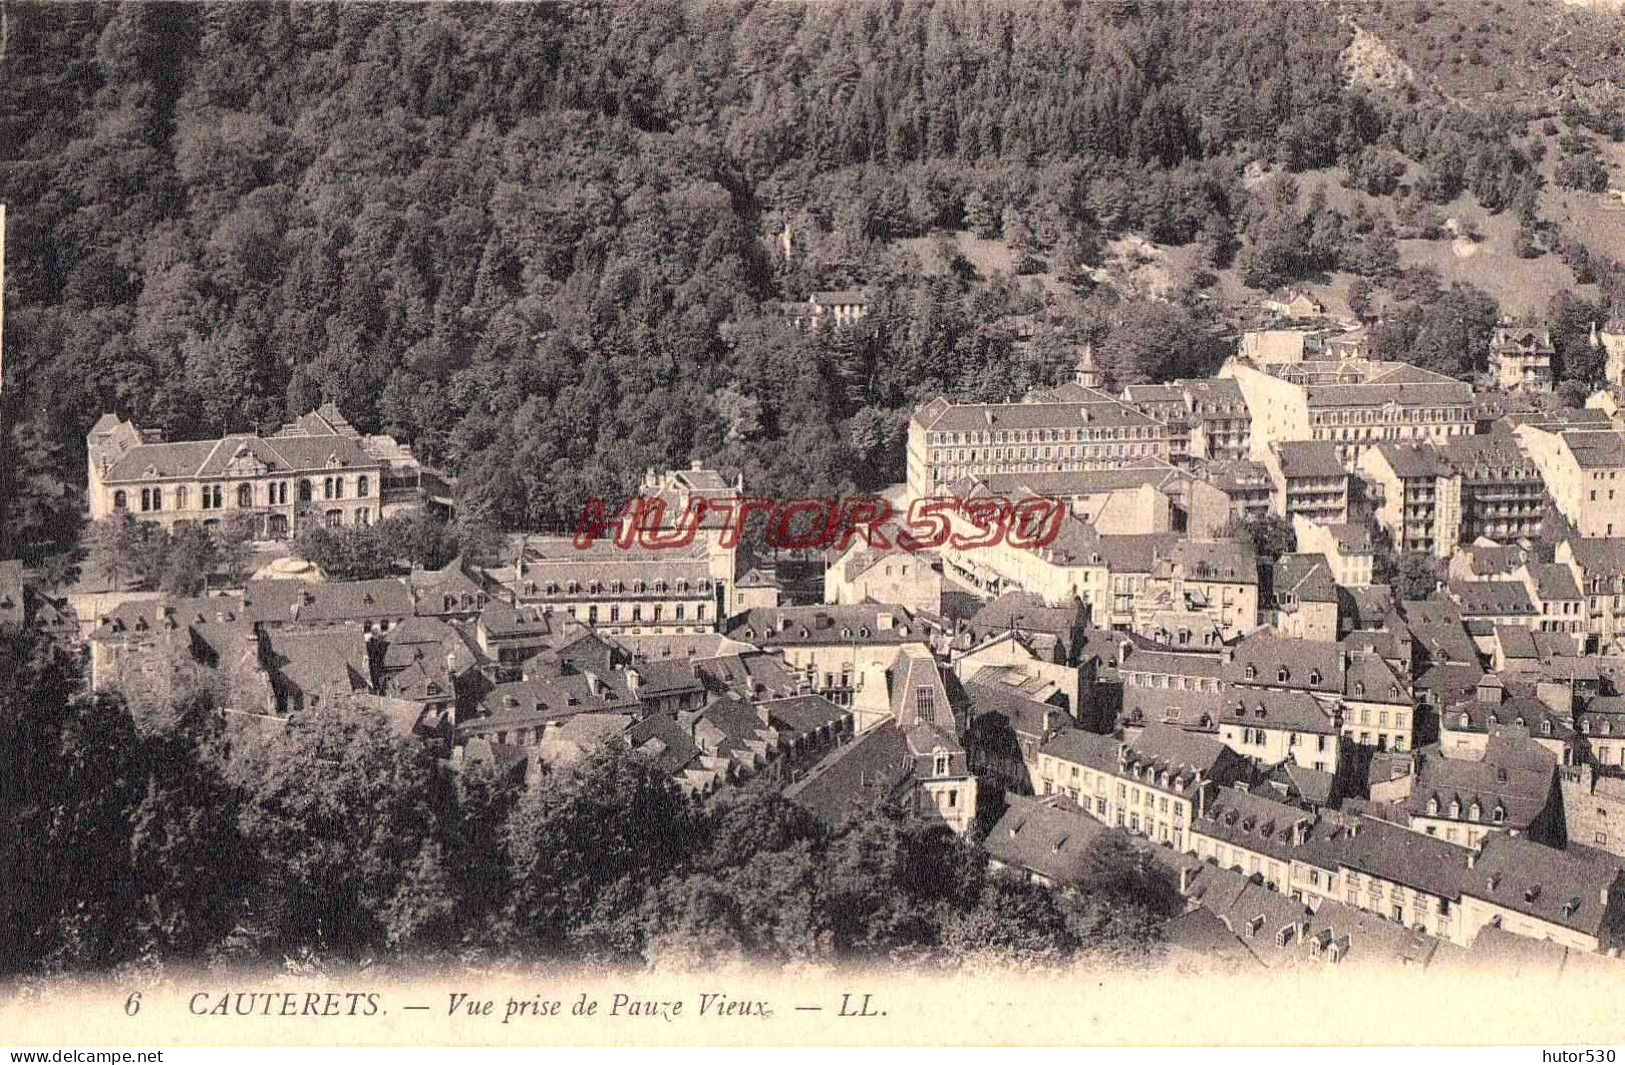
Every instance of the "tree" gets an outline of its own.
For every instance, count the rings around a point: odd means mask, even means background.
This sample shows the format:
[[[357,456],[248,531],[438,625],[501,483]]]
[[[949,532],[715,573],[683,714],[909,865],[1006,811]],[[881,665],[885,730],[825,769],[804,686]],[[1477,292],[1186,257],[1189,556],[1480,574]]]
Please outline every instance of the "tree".
[[[226,586],[233,588],[240,586],[246,567],[253,556],[252,544],[258,538],[257,519],[247,514],[235,511],[213,533],[215,555],[219,566],[226,575]]]
[[[1362,277],[1358,277],[1349,282],[1346,299],[1351,311],[1358,319],[1366,320],[1371,309],[1370,297],[1371,293],[1371,286],[1369,281]]]
[[[1274,514],[1267,514],[1251,518],[1232,517],[1217,533],[1220,538],[1238,539],[1251,543],[1261,567],[1270,567],[1283,555],[1297,551],[1295,532],[1286,519]]]
[[[139,535],[136,522],[127,512],[120,512],[99,520],[92,525],[89,547],[89,567],[116,590],[122,589],[136,571],[135,560]]]
[[[449,797],[430,752],[418,740],[398,735],[380,711],[338,700],[293,714],[282,729],[234,748],[228,772],[244,795],[239,828],[255,861],[239,873],[252,886],[253,938],[271,951],[305,943],[339,951],[364,951],[446,941],[450,937],[455,900],[447,889],[445,850]]]

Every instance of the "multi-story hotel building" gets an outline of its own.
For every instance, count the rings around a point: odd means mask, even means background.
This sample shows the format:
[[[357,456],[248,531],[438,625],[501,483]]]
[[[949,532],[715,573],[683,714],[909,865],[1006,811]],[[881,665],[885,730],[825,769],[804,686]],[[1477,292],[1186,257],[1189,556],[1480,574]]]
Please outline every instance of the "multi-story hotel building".
[[[1509,391],[1551,392],[1554,384],[1553,359],[1556,351],[1547,330],[1522,327],[1510,322],[1503,322],[1492,338],[1490,349],[1490,366],[1500,387]]]
[[[1547,492],[1539,469],[1520,445],[1519,438],[1509,432],[1448,439],[1442,446],[1442,454],[1460,478],[1461,514],[1459,541],[1465,544],[1484,537],[1503,542],[1532,538],[1540,534]]]
[[[1169,427],[1171,461],[1181,466],[1194,458],[1222,461],[1245,459],[1251,451],[1251,417],[1245,398],[1233,380],[1181,380],[1163,384],[1131,385],[1124,389],[1123,398],[1126,403]]]
[[[1270,448],[1263,462],[1274,480],[1276,490],[1272,506],[1273,512],[1291,522],[1298,518],[1321,524],[1345,524],[1348,519],[1350,477],[1334,448],[1322,442],[1299,440],[1279,442]]]
[[[1422,551],[1439,558],[1449,558],[1457,544],[1461,521],[1461,479],[1432,444],[1418,441],[1405,445],[1386,442],[1365,450],[1358,461],[1358,471],[1366,482],[1379,524],[1390,534],[1398,551]]]
[[[1625,434],[1610,430],[1576,430],[1552,433],[1525,423],[1514,430],[1537,469],[1555,505],[1583,537],[1604,537],[1625,535]]]
[[[1350,470],[1364,448],[1385,441],[1431,440],[1437,443],[1474,433],[1473,398],[1470,384],[1404,363],[1351,361],[1343,365],[1359,381],[1335,384],[1302,384],[1282,379],[1272,364],[1267,371],[1238,356],[1225,364],[1219,375],[1236,380],[1253,418],[1251,434],[1253,457],[1261,461],[1272,443],[1287,441],[1323,441],[1332,444]]]
[[[1073,387],[1084,396],[1079,401],[993,404],[956,404],[942,396],[917,409],[910,419],[907,445],[908,489],[912,499],[944,494],[950,484],[972,475],[1121,468],[1146,459],[1170,460],[1170,428],[1105,393]]]
[[[168,528],[188,521],[214,527],[233,515],[247,515],[263,537],[284,538],[308,526],[365,526],[419,502],[424,472],[408,450],[388,436],[363,436],[329,403],[264,437],[244,434],[203,441],[165,442],[159,430],[144,430],[111,414],[103,415],[87,436],[88,464],[87,498],[92,521],[121,513]]]

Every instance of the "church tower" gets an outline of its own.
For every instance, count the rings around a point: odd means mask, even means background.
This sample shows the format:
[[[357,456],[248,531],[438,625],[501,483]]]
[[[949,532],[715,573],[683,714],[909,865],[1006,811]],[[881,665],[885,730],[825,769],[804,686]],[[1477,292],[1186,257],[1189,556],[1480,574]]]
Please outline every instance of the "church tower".
[[[1094,359],[1091,343],[1084,343],[1078,363],[1075,368],[1075,383],[1082,387],[1096,389],[1101,386],[1101,376]]]

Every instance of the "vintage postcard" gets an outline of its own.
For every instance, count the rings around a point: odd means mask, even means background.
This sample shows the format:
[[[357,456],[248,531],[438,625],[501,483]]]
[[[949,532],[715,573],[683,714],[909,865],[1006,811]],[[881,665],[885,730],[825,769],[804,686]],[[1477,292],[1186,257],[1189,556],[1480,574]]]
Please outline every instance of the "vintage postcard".
[[[15,1061],[85,1062],[96,1048],[622,1045],[1562,1046],[1617,1044],[1625,911],[1625,25],[1620,0],[994,0],[0,3],[0,1037]]]

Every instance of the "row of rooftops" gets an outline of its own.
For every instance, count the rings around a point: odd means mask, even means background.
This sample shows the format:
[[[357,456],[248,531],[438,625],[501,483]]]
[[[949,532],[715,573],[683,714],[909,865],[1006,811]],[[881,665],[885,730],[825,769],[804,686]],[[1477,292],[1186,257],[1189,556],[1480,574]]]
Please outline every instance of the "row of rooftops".
[[[390,436],[365,436],[355,429],[330,402],[285,425],[270,437],[236,433],[214,440],[165,442],[160,431],[144,430],[112,414],[104,414],[88,434],[87,443],[91,464],[104,484],[136,482],[158,479],[221,479],[254,471],[294,474],[339,470],[384,471],[417,467],[410,451]]]

